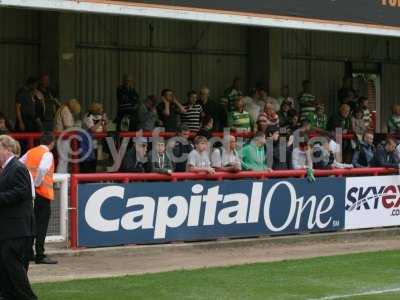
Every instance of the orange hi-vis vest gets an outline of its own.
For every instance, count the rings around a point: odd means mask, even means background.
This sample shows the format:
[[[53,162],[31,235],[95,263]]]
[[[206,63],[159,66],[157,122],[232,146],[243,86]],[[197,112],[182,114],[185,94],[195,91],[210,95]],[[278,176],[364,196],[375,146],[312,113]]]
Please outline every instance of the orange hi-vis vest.
[[[45,153],[49,152],[48,148],[41,146],[39,146],[32,149],[27,152],[25,164],[28,169],[31,173],[33,179],[35,180],[41,160]],[[51,201],[54,200],[54,192],[53,185],[54,181],[53,179],[54,169],[54,161],[46,174],[40,186],[35,188],[36,193],[41,196]]]

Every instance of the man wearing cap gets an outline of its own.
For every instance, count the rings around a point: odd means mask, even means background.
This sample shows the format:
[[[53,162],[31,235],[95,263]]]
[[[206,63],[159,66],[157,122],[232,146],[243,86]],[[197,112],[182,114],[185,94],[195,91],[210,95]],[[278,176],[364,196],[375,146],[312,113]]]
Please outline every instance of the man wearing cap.
[[[51,152],[55,145],[55,138],[50,134],[46,133],[41,136],[40,145],[29,150],[20,160],[23,164],[24,163],[32,175],[34,182],[36,195],[34,208],[36,225],[35,252],[36,253],[35,260],[35,264],[56,264],[58,263],[45,255],[45,250],[44,246],[50,218],[51,214],[51,203],[54,199],[53,175],[54,173],[54,160],[52,152]]]
[[[122,161],[120,168],[120,172],[131,173],[144,173],[149,172],[151,168],[148,160],[147,153],[147,139],[143,137],[135,137],[134,147],[128,150],[127,151]]]

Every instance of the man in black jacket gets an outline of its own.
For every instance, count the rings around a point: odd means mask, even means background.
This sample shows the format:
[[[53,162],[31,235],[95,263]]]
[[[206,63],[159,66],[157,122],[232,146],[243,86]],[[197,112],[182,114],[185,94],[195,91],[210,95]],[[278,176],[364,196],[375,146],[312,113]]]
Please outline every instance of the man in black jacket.
[[[395,168],[395,169],[399,168],[400,161],[395,152],[397,146],[397,142],[395,138],[388,137],[385,142],[384,146],[379,145],[377,149],[376,149],[374,158],[375,166],[379,167],[390,168]]]
[[[123,84],[117,88],[117,116],[115,120],[117,127],[117,131],[135,131],[137,124],[137,110],[139,106],[140,98],[138,93],[135,88],[135,83],[133,77],[130,75],[124,75]],[[124,127],[121,123],[124,118],[125,117],[129,119],[129,128],[122,128]]]
[[[147,152],[147,139],[142,137],[135,138],[135,142],[133,147],[127,151],[122,161],[119,172],[130,173],[145,173],[150,172],[151,167],[146,154]]]
[[[0,287],[1,297],[7,300],[38,300],[31,288],[27,275],[29,264],[29,257],[32,246],[34,231],[33,202],[30,177],[29,173],[25,166],[19,162],[12,152],[15,147],[16,140],[3,134],[0,138],[0,165],[2,169],[0,176]]]
[[[173,155],[174,169],[175,172],[186,172],[186,167],[188,154],[195,149],[193,145],[190,141],[190,131],[188,127],[184,124],[178,128],[177,135],[178,139],[175,144],[172,151]]]
[[[371,132],[366,132],[363,137],[363,141],[359,144],[357,149],[355,153],[354,152],[353,160],[352,164],[357,168],[362,168],[371,167],[374,162],[375,148],[374,143],[373,145],[374,139],[374,134]]]

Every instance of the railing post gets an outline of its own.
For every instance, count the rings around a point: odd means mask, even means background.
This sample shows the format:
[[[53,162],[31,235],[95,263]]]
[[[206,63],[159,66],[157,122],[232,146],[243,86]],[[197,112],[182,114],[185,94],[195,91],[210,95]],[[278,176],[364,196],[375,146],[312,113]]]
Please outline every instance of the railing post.
[[[78,245],[77,238],[78,231],[77,233],[78,228],[77,223],[77,215],[78,193],[78,189],[77,191],[78,184],[78,180],[76,176],[77,175],[71,175],[70,188],[70,202],[69,206],[70,226],[70,247],[73,249],[77,249]]]
[[[71,141],[71,156],[72,160],[71,167],[71,173],[75,174],[79,173],[80,170],[78,160],[79,160],[79,156],[78,152],[79,148],[78,140],[75,138],[73,138],[69,141]]]

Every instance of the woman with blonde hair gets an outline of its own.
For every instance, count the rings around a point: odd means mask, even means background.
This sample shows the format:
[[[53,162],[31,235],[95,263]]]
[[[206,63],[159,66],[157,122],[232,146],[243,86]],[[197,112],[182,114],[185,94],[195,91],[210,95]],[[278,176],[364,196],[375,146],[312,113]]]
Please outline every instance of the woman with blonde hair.
[[[62,131],[73,127],[75,123],[74,120],[74,115],[80,114],[81,110],[81,106],[78,100],[76,99],[70,99],[63,105],[57,110],[55,117],[55,126],[54,130],[57,131]]]

